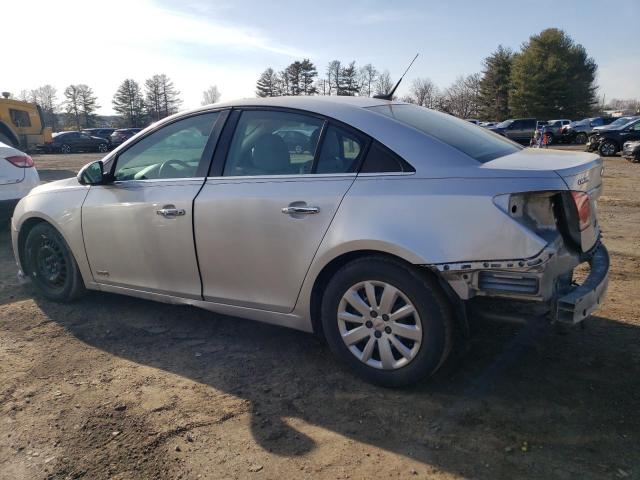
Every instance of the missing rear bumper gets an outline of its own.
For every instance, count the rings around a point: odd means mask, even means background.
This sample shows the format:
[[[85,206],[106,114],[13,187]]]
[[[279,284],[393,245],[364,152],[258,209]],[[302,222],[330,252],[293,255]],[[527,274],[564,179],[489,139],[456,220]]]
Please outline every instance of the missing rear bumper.
[[[578,286],[572,287],[570,291],[557,300],[553,319],[563,324],[574,325],[582,321],[594,312],[600,305],[607,291],[610,262],[609,254],[605,246],[601,244],[592,256],[589,262],[591,268],[589,274],[583,283]]]

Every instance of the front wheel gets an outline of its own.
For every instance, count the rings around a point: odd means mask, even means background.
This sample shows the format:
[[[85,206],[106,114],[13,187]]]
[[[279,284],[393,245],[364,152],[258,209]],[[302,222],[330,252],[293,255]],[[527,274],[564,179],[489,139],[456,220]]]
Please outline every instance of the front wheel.
[[[618,149],[616,143],[611,141],[607,140],[603,142],[602,142],[598,149],[599,153],[603,156],[614,156]]]
[[[64,239],[56,229],[48,223],[42,222],[33,227],[27,236],[24,248],[25,270],[38,290],[46,297],[51,300],[61,302],[71,301],[80,296],[86,290],[76,262]]]
[[[98,151],[102,153],[104,153],[108,151],[108,146],[106,143],[102,143],[98,145]]]
[[[586,133],[582,132],[581,132],[577,134],[575,138],[575,142],[578,144],[584,144],[586,143],[588,138]]]
[[[361,377],[370,382],[387,387],[400,387],[409,385],[433,374],[446,358],[451,348],[453,319],[449,303],[436,281],[420,272],[415,268],[385,257],[367,257],[351,262],[338,271],[331,279],[323,296],[322,307],[322,324],[327,341],[332,351]]]
[[[72,153],[71,152],[72,150],[70,145],[64,144],[63,143],[60,147],[60,149],[61,153],[66,154]]]

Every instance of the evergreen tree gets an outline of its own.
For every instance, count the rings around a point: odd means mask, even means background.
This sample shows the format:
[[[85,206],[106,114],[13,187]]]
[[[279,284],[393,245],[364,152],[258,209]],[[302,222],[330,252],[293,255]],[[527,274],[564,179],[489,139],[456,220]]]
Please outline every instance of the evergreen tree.
[[[509,117],[509,90],[510,84],[512,63],[514,55],[511,50],[500,45],[497,50],[484,60],[484,68],[480,85],[480,115],[482,119],[502,121]]]
[[[317,89],[314,84],[316,80],[317,76],[317,71],[315,65],[308,59],[303,59],[300,65],[299,84],[299,88],[302,95],[313,95],[317,93]]]
[[[91,88],[85,84],[76,85],[78,99],[83,120],[83,125],[85,128],[94,126],[95,114],[94,112],[100,107],[97,103],[97,98]]]
[[[275,71],[270,67],[261,74],[257,82],[256,87],[256,95],[259,97],[274,97],[279,95],[279,85],[280,81]]]
[[[156,74],[145,81],[145,102],[149,116],[155,121],[166,117],[177,112],[182,101],[179,97],[180,92],[175,87],[173,83],[166,74]]]
[[[112,101],[114,111],[122,116],[126,126],[131,127],[141,127],[144,123],[144,103],[141,90],[139,84],[134,80],[130,79],[126,79],[121,84],[115,94]]]
[[[295,61],[287,67],[280,73],[280,77],[282,81],[283,85],[284,95],[290,95],[297,96],[301,94],[301,90],[300,86],[301,80],[301,61]]]
[[[340,90],[338,94],[346,96],[355,96],[360,90],[359,77],[359,73],[356,67],[355,61],[353,61],[341,69],[340,74],[340,79],[339,84]]]
[[[565,118],[581,118],[589,116],[597,102],[595,97],[596,87],[594,82],[597,66],[594,60],[588,56],[583,46],[575,43],[566,33],[559,29],[549,28],[530,38],[529,42],[524,44],[520,53],[514,57],[511,74],[511,88],[509,98],[509,106],[512,116],[529,116],[544,119],[561,116]]]

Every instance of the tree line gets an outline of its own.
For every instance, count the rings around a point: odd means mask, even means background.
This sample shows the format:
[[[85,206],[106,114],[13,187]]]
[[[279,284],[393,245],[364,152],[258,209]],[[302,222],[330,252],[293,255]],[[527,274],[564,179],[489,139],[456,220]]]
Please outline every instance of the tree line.
[[[167,74],[156,74],[146,80],[142,87],[135,79],[125,79],[118,87],[112,99],[113,109],[120,118],[119,127],[142,127],[176,113],[182,103],[179,92]],[[48,84],[32,90],[23,90],[19,95],[20,100],[38,104],[41,108],[45,125],[56,131],[61,128],[73,128],[78,130],[96,126],[97,122],[96,112],[100,108],[97,97],[92,88],[85,84],[73,84],[66,87],[63,92],[64,101],[60,102],[57,95],[57,89]],[[202,105],[218,102],[220,95],[217,86],[211,85],[203,94]],[[60,121],[60,112],[64,112],[64,121]]]
[[[581,44],[576,44],[563,30],[551,28],[529,38],[517,52],[500,46],[483,61],[483,71],[459,77],[448,87],[440,89],[428,78],[416,78],[410,85],[408,94],[402,100],[465,118],[500,121],[512,117],[534,117],[542,119],[557,117],[576,119],[586,117],[606,107],[597,102],[595,79],[597,66]],[[339,59],[329,62],[323,75],[319,75],[316,66],[308,59],[294,62],[279,72],[270,67],[261,74],[256,83],[257,97],[288,95],[348,95],[369,96],[388,93],[395,83],[387,70],[380,71],[370,63],[359,68],[354,60],[343,64]]]

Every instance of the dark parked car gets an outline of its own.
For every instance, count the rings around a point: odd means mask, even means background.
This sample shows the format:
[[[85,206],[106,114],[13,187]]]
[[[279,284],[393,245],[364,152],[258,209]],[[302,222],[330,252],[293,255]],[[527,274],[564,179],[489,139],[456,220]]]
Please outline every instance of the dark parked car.
[[[545,129],[545,133],[547,136],[547,144],[559,143],[562,139],[562,129],[567,126],[571,124],[571,120],[567,119],[553,119],[546,122]]]
[[[69,132],[62,132],[54,133],[51,141],[46,143],[42,146],[42,150],[50,153],[54,152],[67,153],[82,151],[88,152],[90,151],[107,152],[109,149],[108,141],[103,138],[92,136],[83,132],[71,131]]]
[[[623,157],[630,161],[635,162],[640,162],[640,141],[629,141],[624,143],[623,148],[623,154],[622,152]]]
[[[564,131],[564,141],[573,142],[580,144],[586,144],[595,127],[605,126],[608,125],[616,120],[616,118],[610,117],[592,117],[571,123]]]
[[[292,129],[282,129],[275,132],[275,134],[281,137],[284,141],[289,151],[299,154],[309,150],[311,134],[304,130]]]
[[[88,128],[81,131],[88,134],[91,136],[99,137],[104,139],[111,143],[110,135],[117,129],[113,128]]]
[[[521,143],[526,143],[528,144],[533,136],[537,126],[537,121],[533,118],[525,118],[521,119],[509,119],[504,121],[493,127],[489,127],[489,129],[514,141]]]
[[[142,130],[141,128],[125,128],[123,129],[118,129],[113,132],[110,137],[111,145],[114,147],[118,146]]]
[[[587,150],[596,150],[603,156],[612,156],[622,149],[623,144],[628,141],[640,140],[640,120],[635,120],[620,127],[609,129],[599,131],[595,136],[591,137],[587,146]]]

